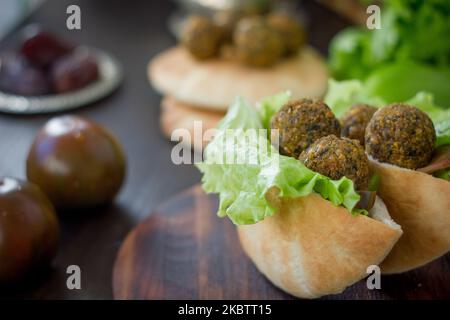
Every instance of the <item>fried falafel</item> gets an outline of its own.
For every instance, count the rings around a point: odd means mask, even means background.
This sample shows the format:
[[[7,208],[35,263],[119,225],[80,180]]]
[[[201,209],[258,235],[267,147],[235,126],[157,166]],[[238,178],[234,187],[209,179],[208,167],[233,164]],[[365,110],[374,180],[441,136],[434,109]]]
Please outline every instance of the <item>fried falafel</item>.
[[[291,15],[285,12],[273,12],[267,16],[267,23],[269,27],[278,32],[284,44],[284,54],[289,56],[294,54],[298,52],[301,47],[306,41],[306,34],[302,26],[297,19],[296,19]]]
[[[365,144],[366,152],[375,159],[405,168],[410,169],[415,169],[426,166],[429,162],[432,156],[436,140],[436,132],[432,121],[426,113],[412,106],[398,103],[400,104],[392,104],[377,111],[373,116],[366,129],[365,138]]]
[[[233,32],[236,26],[239,21],[243,16],[243,14],[239,12],[231,10],[222,10],[224,11],[219,11],[214,14],[212,18],[215,25],[219,28],[221,32],[222,40],[226,43],[231,43],[233,36]]]
[[[181,42],[188,51],[196,58],[200,60],[204,60],[216,56],[218,53],[221,45],[222,35],[221,31],[209,18],[199,15],[194,15],[189,17],[185,23],[181,32]]]
[[[369,179],[369,160],[362,147],[358,141],[346,138],[339,138],[334,135],[330,135],[317,140],[299,155],[299,160],[303,162],[305,166],[314,171],[335,180],[337,180],[345,176],[354,182],[356,189],[361,190],[367,190]]]
[[[260,17],[247,17],[240,20],[234,31],[233,38],[235,49],[237,59],[243,63],[251,66],[260,67],[266,67],[275,64],[280,58],[284,50],[283,43],[278,33],[267,25],[264,19]]]
[[[272,144],[279,147],[281,153],[285,155],[294,157],[296,158],[317,139],[332,134],[340,137],[340,124],[329,107],[324,102],[319,100],[303,99],[292,101],[283,106],[272,118],[270,123]]]
[[[346,138],[358,140],[362,146],[364,146],[365,140],[365,130],[369,122],[373,115],[377,110],[377,108],[366,104],[356,104],[351,107],[342,117],[340,120],[342,130],[341,135]]]

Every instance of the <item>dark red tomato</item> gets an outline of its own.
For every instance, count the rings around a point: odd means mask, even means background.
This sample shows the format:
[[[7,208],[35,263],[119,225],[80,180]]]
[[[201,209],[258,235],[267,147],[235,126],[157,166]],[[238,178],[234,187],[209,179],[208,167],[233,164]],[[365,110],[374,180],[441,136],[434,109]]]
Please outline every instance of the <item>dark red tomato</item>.
[[[50,75],[54,90],[59,93],[63,93],[77,90],[86,86],[98,80],[99,76],[99,72],[97,62],[94,56],[86,49],[80,48],[56,61],[51,68]]]
[[[67,54],[73,50],[74,46],[66,41],[40,29],[38,26],[32,25],[25,29],[23,37],[24,39],[20,49],[21,54],[27,58],[27,60],[39,67],[47,67],[61,57]]]
[[[53,206],[43,192],[34,184],[3,176],[0,180],[0,283],[11,283],[18,280],[34,267],[38,267],[49,263],[56,253],[59,240],[59,224]]]
[[[40,186],[57,208],[70,209],[94,207],[110,202],[118,192],[124,179],[125,173],[125,156],[119,143],[111,133],[101,126],[85,119],[74,116],[64,116],[51,119],[39,132],[36,137],[27,158],[27,175],[29,180]]]

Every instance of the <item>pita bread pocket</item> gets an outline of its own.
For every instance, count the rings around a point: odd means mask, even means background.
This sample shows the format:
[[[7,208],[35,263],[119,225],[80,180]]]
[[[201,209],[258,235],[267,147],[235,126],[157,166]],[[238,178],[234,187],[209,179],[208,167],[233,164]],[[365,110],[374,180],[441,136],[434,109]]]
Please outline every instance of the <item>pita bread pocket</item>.
[[[432,175],[436,171],[449,169],[450,148],[446,145],[436,148],[436,133],[433,123],[427,114],[412,106],[404,104],[392,104],[377,111],[370,121],[366,129],[365,139],[367,152],[371,158],[371,167],[380,177],[380,183],[378,193],[385,203],[393,219],[402,226],[404,233],[391,252],[381,266],[382,273],[400,273],[419,267],[441,256],[450,250],[450,182]]]
[[[238,232],[242,247],[258,268],[268,279],[278,287],[295,296],[303,298],[316,298],[324,295],[341,293],[349,286],[367,276],[367,266],[377,265],[384,259],[401,235],[401,228],[390,217],[382,200],[378,198],[368,217],[363,215],[353,216],[344,207],[337,207],[315,194],[295,199],[274,199],[277,193],[273,192],[266,195],[272,203],[276,203],[277,211],[275,215],[253,225],[238,226]]]
[[[378,193],[385,202],[393,219],[402,226],[404,233],[387,258],[381,265],[382,272],[390,274],[404,272],[421,266],[443,255],[450,250],[450,182],[419,171],[411,170],[380,162],[372,159],[371,163],[372,167],[380,176],[380,184]]]

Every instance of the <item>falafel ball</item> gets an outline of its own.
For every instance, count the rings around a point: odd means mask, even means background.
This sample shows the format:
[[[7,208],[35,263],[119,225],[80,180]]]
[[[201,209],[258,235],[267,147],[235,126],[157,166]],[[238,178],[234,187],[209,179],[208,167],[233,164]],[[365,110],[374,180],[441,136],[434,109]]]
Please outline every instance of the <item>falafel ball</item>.
[[[268,26],[263,18],[259,17],[247,17],[240,20],[235,29],[233,36],[233,40],[235,47],[237,59],[245,64],[257,67],[265,67],[273,65],[280,59],[284,49],[282,40],[279,34]]]
[[[272,118],[270,123],[271,131],[271,142],[276,146],[279,144],[280,153],[297,158],[308,147],[316,140],[322,137],[332,134],[340,136],[340,124],[329,107],[324,102],[319,100],[301,99],[302,100],[292,101],[283,106]]]
[[[358,140],[362,146],[364,146],[365,138],[365,130],[369,122],[373,115],[378,109],[374,107],[366,104],[356,104],[349,109],[343,116],[340,120],[342,130],[341,135],[348,138]]]
[[[316,172],[326,176],[334,180],[337,180],[345,176],[353,181],[357,190],[367,190],[369,178],[369,160],[362,147],[358,141],[346,138],[339,138],[334,135],[330,135],[316,140],[309,148],[301,153],[299,160],[303,162],[306,167]]]
[[[188,18],[185,23],[181,32],[181,42],[194,57],[200,60],[204,60],[216,56],[219,51],[221,43],[221,32],[217,26],[207,17],[198,15],[193,15]]]
[[[223,42],[231,42],[233,37],[233,32],[238,22],[241,18],[243,14],[233,10],[222,10],[224,11],[219,11],[214,14],[212,19],[216,26],[220,29]]]
[[[284,44],[284,55],[292,55],[298,52],[301,47],[305,44],[306,40],[306,35],[303,27],[298,20],[288,13],[284,12],[273,12],[267,16],[267,22],[270,28],[271,28],[279,33]]]
[[[365,140],[365,144],[366,152],[377,160],[410,169],[415,169],[426,166],[429,162],[431,158],[436,140],[436,133],[433,123],[428,115],[415,107],[404,104],[392,104],[377,111],[373,116],[366,129]]]

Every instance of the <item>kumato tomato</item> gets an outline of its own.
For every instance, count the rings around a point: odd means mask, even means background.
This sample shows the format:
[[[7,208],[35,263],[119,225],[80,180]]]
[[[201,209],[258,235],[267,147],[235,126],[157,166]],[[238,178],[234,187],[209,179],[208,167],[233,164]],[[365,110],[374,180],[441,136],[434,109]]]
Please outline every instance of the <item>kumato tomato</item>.
[[[87,208],[105,204],[111,201],[118,192],[124,180],[126,164],[124,153],[119,143],[111,133],[101,126],[85,119],[74,116],[63,116],[51,119],[38,133],[30,149],[27,160],[27,175],[29,180],[40,186],[57,208],[72,209]]]
[[[56,253],[59,240],[59,223],[53,207],[51,203],[43,192],[34,184],[7,177],[0,177],[0,284],[10,284],[18,280],[34,267],[42,266],[50,262]]]

